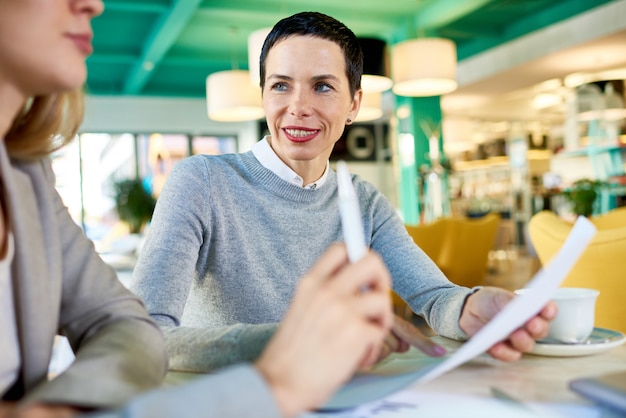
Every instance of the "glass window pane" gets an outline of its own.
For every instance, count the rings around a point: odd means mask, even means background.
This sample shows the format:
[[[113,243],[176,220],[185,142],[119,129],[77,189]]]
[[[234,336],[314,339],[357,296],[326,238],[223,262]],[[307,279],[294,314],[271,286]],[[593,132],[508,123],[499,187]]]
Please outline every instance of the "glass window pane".
[[[229,136],[227,137],[205,136],[194,136],[192,139],[192,153],[195,154],[220,155],[220,154],[233,153],[237,152],[237,142],[236,137]]]
[[[144,179],[146,186],[152,193],[156,197],[158,197],[167,177],[176,163],[189,155],[189,136],[182,134],[162,134],[155,133],[151,134],[144,134],[138,135],[138,148],[139,174]]]

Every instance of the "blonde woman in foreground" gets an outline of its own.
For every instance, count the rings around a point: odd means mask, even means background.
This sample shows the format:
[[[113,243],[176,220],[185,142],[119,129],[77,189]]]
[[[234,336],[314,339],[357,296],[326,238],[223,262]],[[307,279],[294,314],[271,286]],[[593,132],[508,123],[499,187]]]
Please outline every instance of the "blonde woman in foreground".
[[[0,0],[0,217],[0,417],[70,417],[88,413],[153,418],[161,416],[267,417],[292,416],[320,405],[359,367],[371,365],[379,355],[380,346],[392,323],[389,295],[390,277],[380,258],[371,252],[357,264],[349,264],[343,244],[334,244],[301,279],[293,302],[272,340],[256,363],[238,365],[180,388],[140,394],[159,385],[168,366],[162,333],[146,312],[142,302],[118,282],[114,271],[101,260],[91,244],[70,217],[54,187],[49,154],[73,138],[82,119],[82,86],[86,79],[85,59],[92,51],[91,19],[103,12],[101,0]],[[46,375],[56,334],[67,335],[77,359],[65,372],[49,382]],[[365,293],[358,292],[364,285],[371,290]]]

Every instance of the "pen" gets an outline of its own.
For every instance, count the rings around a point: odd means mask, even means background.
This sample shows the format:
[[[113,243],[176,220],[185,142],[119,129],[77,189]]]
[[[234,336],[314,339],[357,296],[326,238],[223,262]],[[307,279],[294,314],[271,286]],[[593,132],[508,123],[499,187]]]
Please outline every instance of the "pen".
[[[337,174],[339,201],[339,205],[343,234],[350,262],[355,262],[362,258],[366,253],[367,249],[359,204],[349,171],[345,161],[339,160],[336,167]]]

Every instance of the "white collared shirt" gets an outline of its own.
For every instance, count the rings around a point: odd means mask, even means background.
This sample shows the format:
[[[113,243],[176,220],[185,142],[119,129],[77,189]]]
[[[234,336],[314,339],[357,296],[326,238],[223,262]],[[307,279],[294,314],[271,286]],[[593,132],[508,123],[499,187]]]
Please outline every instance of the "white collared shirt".
[[[9,232],[7,240],[7,245],[6,256],[0,259],[0,354],[2,358],[0,362],[0,397],[15,383],[20,368],[21,358],[20,354],[16,323],[15,307],[10,266],[13,258],[14,250],[13,235]]]
[[[304,179],[282,161],[271,147],[268,140],[268,135],[261,140],[254,144],[252,148],[252,152],[259,162],[266,168],[270,170],[282,179],[297,186],[310,189],[315,189],[322,186],[325,182],[328,176],[329,168],[329,163],[327,162],[324,172],[318,180],[307,185],[302,184],[304,183]]]

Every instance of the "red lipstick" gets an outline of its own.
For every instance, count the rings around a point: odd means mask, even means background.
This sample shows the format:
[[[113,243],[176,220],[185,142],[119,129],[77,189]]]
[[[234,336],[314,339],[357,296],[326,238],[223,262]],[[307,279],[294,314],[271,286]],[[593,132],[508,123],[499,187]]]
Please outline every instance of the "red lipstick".
[[[92,34],[68,34],[67,37],[72,40],[79,50],[85,55],[89,55],[93,52],[92,39]]]
[[[305,142],[309,141],[313,139],[318,135],[319,131],[318,129],[314,129],[303,127],[290,126],[282,128],[282,130],[287,138],[289,140],[293,142]]]

